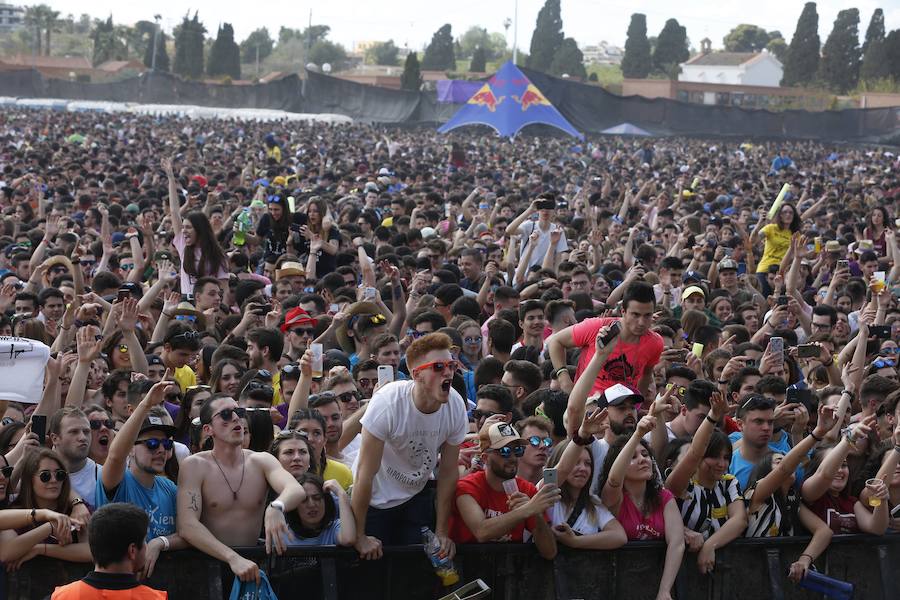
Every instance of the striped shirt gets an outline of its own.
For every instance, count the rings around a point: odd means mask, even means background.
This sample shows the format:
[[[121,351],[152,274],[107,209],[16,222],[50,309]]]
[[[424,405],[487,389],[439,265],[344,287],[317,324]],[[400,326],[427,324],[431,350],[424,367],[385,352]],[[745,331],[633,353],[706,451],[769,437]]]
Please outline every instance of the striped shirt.
[[[763,537],[794,536],[794,523],[796,522],[800,504],[795,488],[791,487],[782,507],[776,500],[774,495],[770,496],[760,508],[754,513],[748,513],[748,527],[745,533],[745,537],[759,538]],[[749,509],[754,489],[752,488],[745,492],[745,502]]]
[[[728,505],[738,500],[743,500],[737,479],[732,475],[726,474],[710,489],[705,488],[693,479],[689,484],[683,498],[678,500],[684,524],[687,528],[703,534],[706,539],[728,521]]]

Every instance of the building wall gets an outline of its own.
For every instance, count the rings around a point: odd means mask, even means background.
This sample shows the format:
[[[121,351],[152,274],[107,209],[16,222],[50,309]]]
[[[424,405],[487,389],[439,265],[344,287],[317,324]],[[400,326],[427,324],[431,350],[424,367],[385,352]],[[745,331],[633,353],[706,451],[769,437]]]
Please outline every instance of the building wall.
[[[641,96],[647,98],[674,98],[674,84],[677,83],[667,79],[624,79],[622,83],[622,96]]]
[[[740,85],[743,73],[739,66],[728,66],[696,65],[684,64],[678,78],[678,82],[691,82],[730,85]]]
[[[859,99],[859,108],[875,108],[896,107],[900,107],[900,93],[863,93]]]
[[[779,64],[767,57],[764,57],[746,65],[740,83],[744,85],[755,86],[778,87],[783,76],[783,69]]]

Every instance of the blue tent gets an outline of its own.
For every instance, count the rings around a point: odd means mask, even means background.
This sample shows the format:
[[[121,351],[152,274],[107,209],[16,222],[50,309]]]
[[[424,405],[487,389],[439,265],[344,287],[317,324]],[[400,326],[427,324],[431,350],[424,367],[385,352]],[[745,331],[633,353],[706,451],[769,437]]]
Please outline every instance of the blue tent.
[[[641,128],[626,122],[604,130],[600,133],[610,135],[623,135],[646,136],[651,136],[652,134]]]
[[[456,113],[448,122],[437,130],[443,134],[464,125],[485,125],[497,131],[501,136],[514,137],[523,127],[533,124],[550,125],[582,140],[584,136],[574,128],[526,76],[509,60],[494,75],[489,81],[481,86]]]

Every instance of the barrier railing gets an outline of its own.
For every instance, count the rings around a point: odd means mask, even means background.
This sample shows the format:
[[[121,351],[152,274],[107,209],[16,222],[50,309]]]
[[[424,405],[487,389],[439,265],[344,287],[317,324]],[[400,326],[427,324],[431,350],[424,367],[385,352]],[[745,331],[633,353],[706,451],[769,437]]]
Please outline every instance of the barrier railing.
[[[489,544],[459,546],[456,562],[463,583],[479,577],[492,588],[492,600],[558,600],[626,598],[636,600],[655,598],[666,547],[657,542],[631,543],[616,551],[573,551],[563,548],[554,562],[541,559],[531,545]],[[447,593],[436,578],[420,546],[387,548],[381,561],[361,561],[353,550],[330,547],[292,549],[283,557],[269,558],[257,547],[240,552],[256,561],[265,569],[280,600],[303,598],[330,600],[431,600]],[[712,600],[786,600],[819,598],[787,580],[787,569],[803,550],[808,538],[739,540],[718,551],[715,569],[711,575],[701,575],[696,568],[696,554],[687,554],[676,582],[675,595],[679,600],[697,599]],[[819,571],[856,585],[855,598],[866,600],[900,600],[900,535],[879,536],[835,536],[826,554],[815,563]],[[162,554],[148,585],[168,591],[171,600],[227,599],[233,579],[228,567],[193,550]],[[89,566],[37,558],[26,563],[21,570],[7,574],[7,598],[33,600],[45,598],[58,586],[84,576]]]

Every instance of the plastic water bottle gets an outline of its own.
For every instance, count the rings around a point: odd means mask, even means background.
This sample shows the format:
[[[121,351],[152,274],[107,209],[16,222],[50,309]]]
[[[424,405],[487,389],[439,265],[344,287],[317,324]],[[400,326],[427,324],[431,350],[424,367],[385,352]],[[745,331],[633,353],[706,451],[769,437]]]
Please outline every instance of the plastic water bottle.
[[[827,576],[814,570],[810,569],[799,583],[799,587],[812,591],[821,593],[833,600],[849,600],[853,597],[854,591],[854,584],[836,579]]]
[[[246,241],[245,234],[250,228],[251,219],[250,218],[250,207],[245,207],[236,219],[237,222],[234,231],[234,242],[235,246],[243,246]]]
[[[433,532],[427,527],[422,527],[421,531],[425,551],[429,558],[434,568],[436,573],[441,580],[443,585],[447,587],[454,585],[459,581],[459,575],[453,565],[452,560],[448,557],[441,557],[441,553],[440,542]]]

